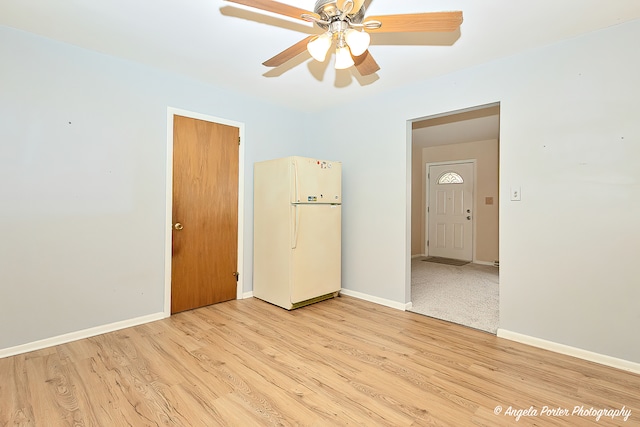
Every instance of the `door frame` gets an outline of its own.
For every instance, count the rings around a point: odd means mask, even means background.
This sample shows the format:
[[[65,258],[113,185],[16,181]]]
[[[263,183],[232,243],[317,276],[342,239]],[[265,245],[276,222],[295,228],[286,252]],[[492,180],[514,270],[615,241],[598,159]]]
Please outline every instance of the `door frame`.
[[[423,206],[425,215],[425,221],[424,225],[425,229],[424,238],[425,256],[429,256],[430,247],[426,244],[429,239],[429,214],[428,210],[429,202],[429,187],[430,183],[429,168],[431,166],[438,166],[455,164],[472,163],[473,167],[473,172],[472,207],[473,211],[472,218],[472,262],[476,262],[476,223],[477,201],[476,191],[477,183],[477,159],[469,159],[465,160],[457,160],[434,162],[427,162],[425,165],[425,202]]]
[[[165,232],[165,275],[164,316],[171,317],[171,278],[172,256],[172,227],[173,187],[173,165],[174,115],[178,115],[191,118],[230,126],[238,128],[241,142],[239,147],[238,168],[238,241],[237,265],[239,274],[236,295],[237,299],[243,299],[243,281],[244,275],[243,263],[244,207],[244,160],[245,154],[244,145],[245,128],[243,123],[199,113],[175,108],[167,107],[167,134],[166,191]]]

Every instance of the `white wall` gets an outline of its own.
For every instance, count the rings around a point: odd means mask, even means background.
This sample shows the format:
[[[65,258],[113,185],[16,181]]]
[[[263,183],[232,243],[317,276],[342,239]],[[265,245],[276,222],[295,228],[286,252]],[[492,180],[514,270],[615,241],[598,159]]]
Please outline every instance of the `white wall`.
[[[163,312],[166,178],[167,107],[180,108],[245,124],[245,180],[244,281],[245,291],[251,291],[253,162],[273,157],[303,153],[300,127],[306,116],[274,105],[141,66],[0,26],[0,122],[0,350],[76,331]]]
[[[640,60],[636,46],[628,41],[640,39],[640,21],[636,21],[434,79],[350,105],[338,106],[317,118],[322,123],[338,122],[346,117],[357,126],[333,128],[335,134],[323,135],[322,144],[333,144],[334,157],[344,161],[344,234],[343,285],[348,289],[403,303],[410,301],[409,267],[410,165],[411,149],[406,120],[497,102],[501,104],[500,251],[501,277],[501,329],[629,361],[640,362],[640,342],[635,338],[640,320],[640,276],[637,269],[640,208],[640,123],[638,119]],[[509,202],[509,186],[522,186],[522,202]],[[379,78],[384,79],[384,63]]]
[[[122,61],[0,27],[0,56],[6,59],[0,69],[0,204],[0,349],[72,331],[161,311],[163,305],[166,108],[172,106],[246,123],[244,271],[246,292],[251,284],[252,162],[294,153],[343,161],[343,285],[349,289],[400,303],[410,302],[410,207],[411,153],[409,120],[496,102],[501,102],[501,329],[640,363],[640,342],[635,338],[640,318],[640,283],[634,261],[640,235],[640,167],[640,126],[637,120],[640,62],[633,40],[640,38],[639,20],[551,46],[437,78],[350,105],[338,106],[326,112],[306,115]],[[334,127],[315,135],[303,131],[302,124],[341,123],[348,116],[352,127]],[[522,186],[522,202],[508,202],[508,188],[514,185]]]

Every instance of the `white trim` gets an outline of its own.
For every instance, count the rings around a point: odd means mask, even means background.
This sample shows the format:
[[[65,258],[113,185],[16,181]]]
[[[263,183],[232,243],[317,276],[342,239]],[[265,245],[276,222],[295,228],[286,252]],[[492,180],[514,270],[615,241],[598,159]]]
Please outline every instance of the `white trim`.
[[[167,317],[164,313],[160,312],[131,319],[116,322],[65,334],[4,349],[0,349],[0,359],[45,348],[54,346],[111,332],[163,319]]]
[[[253,297],[253,291],[248,291],[243,293],[240,299],[248,299]]]
[[[237,255],[237,267],[239,274],[237,285],[237,298],[241,299],[243,295],[244,264],[243,250],[244,234],[244,209],[245,167],[245,131],[243,123],[239,123],[237,126],[239,130],[239,135],[240,141],[238,157],[238,214],[237,243],[238,254]]]
[[[400,310],[405,311],[409,310],[412,306],[411,302],[404,304],[394,301],[374,296],[343,288],[340,293],[344,295],[349,296],[371,302],[388,307]]]
[[[490,262],[484,261],[475,260],[471,262],[474,264],[490,266],[496,266],[494,262]]]
[[[174,123],[173,118],[176,113],[170,106],[167,110],[167,129],[166,174],[165,178],[166,184],[165,192],[166,192],[165,198],[166,202],[165,221],[165,280],[164,311],[165,315],[170,316],[171,310],[171,274],[172,252],[172,201],[173,193],[172,189],[173,183],[173,129]]]
[[[239,274],[236,297],[241,300],[243,296],[243,288],[244,268],[243,264],[244,208],[244,183],[245,132],[244,123],[229,120],[176,108],[167,107],[167,126],[166,201],[165,224],[167,231],[165,237],[165,285],[164,312],[166,316],[170,316],[171,310],[171,273],[172,205],[173,190],[172,186],[173,170],[173,116],[177,115],[230,126],[238,128],[241,142],[239,149],[238,203],[238,244],[237,265]]]
[[[412,259],[424,257],[427,255],[423,254],[415,254],[417,255],[412,255],[411,257]]]
[[[601,354],[578,348],[514,332],[502,329],[498,329],[497,336],[505,339],[518,342],[558,353],[567,355],[619,369],[635,373],[640,375],[640,363],[633,362]]]

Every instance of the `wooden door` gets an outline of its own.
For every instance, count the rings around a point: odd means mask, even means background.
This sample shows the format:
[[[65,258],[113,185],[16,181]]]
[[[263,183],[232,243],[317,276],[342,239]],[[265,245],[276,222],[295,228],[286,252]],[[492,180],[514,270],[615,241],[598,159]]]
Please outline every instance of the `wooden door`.
[[[236,298],[237,292],[236,273],[237,269],[239,128],[176,115],[174,119],[173,154],[173,226],[171,284],[171,312],[175,313]]]
[[[458,163],[456,164],[430,165],[429,170],[428,240],[428,255],[468,261],[472,261],[472,247],[473,225],[472,217],[474,181],[474,163]]]

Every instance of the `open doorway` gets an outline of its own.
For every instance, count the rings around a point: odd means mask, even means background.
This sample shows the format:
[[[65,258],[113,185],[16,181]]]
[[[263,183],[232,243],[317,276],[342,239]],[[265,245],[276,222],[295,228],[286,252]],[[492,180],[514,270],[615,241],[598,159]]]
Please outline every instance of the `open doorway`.
[[[412,126],[411,285],[412,311],[493,333],[497,332],[499,317],[499,215],[498,181],[499,177],[499,132],[500,104],[491,104],[414,120]]]

